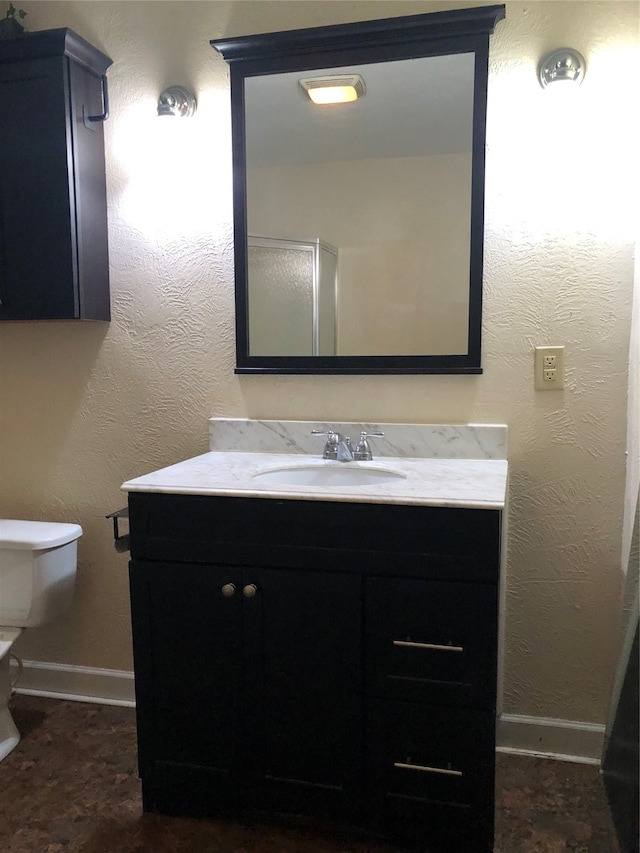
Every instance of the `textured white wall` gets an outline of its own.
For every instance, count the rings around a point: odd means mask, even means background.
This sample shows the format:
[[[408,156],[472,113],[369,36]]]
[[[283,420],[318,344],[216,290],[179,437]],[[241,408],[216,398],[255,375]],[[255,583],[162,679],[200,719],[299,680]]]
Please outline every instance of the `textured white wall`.
[[[629,330],[640,142],[637,122],[638,4],[621,2],[511,2],[492,40],[487,149],[484,375],[477,377],[238,377],[234,376],[230,134],[227,67],[208,45],[209,38],[426,11],[470,3],[386,2],[33,2],[23,1],[30,30],[68,25],[114,58],[109,74],[112,115],[106,127],[113,318],[111,324],[4,324],[1,333],[0,411],[1,512],[8,517],[77,521],[83,525],[76,604],[63,622],[27,633],[20,644],[23,657],[110,668],[131,668],[126,556],[115,554],[105,513],[122,505],[121,481],[207,449],[206,418],[212,416],[417,422],[503,422],[509,424],[512,480],[508,572],[505,712],[604,722],[616,650],[624,493]],[[590,66],[583,86],[562,106],[538,87],[535,68],[542,53],[567,43],[584,52]],[[532,349],[537,343],[567,345],[567,387],[564,392],[534,393]],[[169,83],[190,84],[199,94],[199,112],[194,121],[164,125],[154,115],[158,92]],[[634,65],[636,77],[629,81],[619,69]]]

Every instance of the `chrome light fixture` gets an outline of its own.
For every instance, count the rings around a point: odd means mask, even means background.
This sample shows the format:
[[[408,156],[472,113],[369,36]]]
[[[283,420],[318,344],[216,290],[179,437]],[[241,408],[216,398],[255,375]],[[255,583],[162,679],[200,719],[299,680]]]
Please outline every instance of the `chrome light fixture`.
[[[545,88],[551,83],[562,81],[572,82],[577,85],[581,84],[586,70],[586,63],[584,57],[576,50],[569,48],[560,48],[550,53],[543,58],[538,68],[538,76],[541,87]]]
[[[363,96],[366,92],[365,82],[361,75],[353,74],[351,75],[331,76],[301,79],[298,83],[306,92],[314,104],[330,104],[352,102]]]
[[[164,89],[160,95],[158,103],[157,112],[158,116],[190,117],[195,114],[197,105],[195,95],[190,90],[185,87],[177,85],[173,85]]]

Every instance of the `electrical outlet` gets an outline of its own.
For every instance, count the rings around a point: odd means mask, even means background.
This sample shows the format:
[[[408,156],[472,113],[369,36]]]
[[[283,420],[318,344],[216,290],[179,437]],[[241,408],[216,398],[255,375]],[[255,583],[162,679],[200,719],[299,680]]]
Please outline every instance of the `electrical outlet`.
[[[535,385],[536,390],[556,390],[564,388],[564,346],[553,346],[549,347],[536,347],[534,367]]]

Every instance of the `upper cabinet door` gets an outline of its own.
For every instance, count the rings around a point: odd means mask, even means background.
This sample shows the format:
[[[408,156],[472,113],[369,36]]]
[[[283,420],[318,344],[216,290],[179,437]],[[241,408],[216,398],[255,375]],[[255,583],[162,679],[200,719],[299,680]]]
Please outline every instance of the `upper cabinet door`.
[[[0,43],[0,288],[0,320],[110,319],[109,279],[103,118],[108,104],[105,73],[112,60],[67,29],[31,33]]]

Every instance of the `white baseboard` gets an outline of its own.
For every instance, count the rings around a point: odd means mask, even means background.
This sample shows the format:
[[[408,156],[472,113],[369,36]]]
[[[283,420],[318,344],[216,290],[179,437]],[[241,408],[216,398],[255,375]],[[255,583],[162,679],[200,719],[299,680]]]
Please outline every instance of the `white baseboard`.
[[[502,714],[497,727],[497,752],[517,754],[599,765],[604,742],[605,726],[558,719]],[[24,661],[22,674],[13,690],[18,693],[79,701],[135,707],[134,683],[134,674],[128,671],[112,670],[42,662]]]
[[[573,762],[599,765],[604,743],[605,726],[603,725],[549,718],[502,714],[497,727],[497,751],[507,753],[529,755]]]
[[[30,695],[38,695],[69,700],[135,707],[134,676],[133,672],[32,661],[22,661],[23,669],[14,687],[15,692]],[[11,661],[12,674],[18,667]]]

